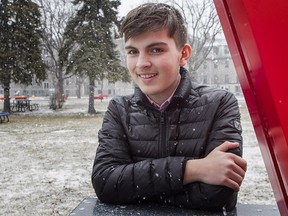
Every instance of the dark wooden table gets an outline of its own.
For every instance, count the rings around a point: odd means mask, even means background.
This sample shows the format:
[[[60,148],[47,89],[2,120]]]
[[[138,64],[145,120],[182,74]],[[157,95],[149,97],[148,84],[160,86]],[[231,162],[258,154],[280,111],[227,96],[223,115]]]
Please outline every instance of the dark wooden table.
[[[70,214],[70,216],[139,216],[158,216],[174,216],[178,215],[201,216],[248,216],[280,216],[277,206],[269,205],[259,205],[241,204],[237,204],[237,207],[231,212],[216,212],[199,211],[188,209],[184,209],[173,207],[154,204],[128,205],[114,205],[101,203],[97,198],[85,198]]]
[[[16,99],[14,100],[13,101],[11,105],[11,111],[14,112],[24,112],[28,110],[29,111],[38,110],[39,108],[38,104],[33,103],[32,105],[31,100],[27,99]]]
[[[30,109],[30,104],[31,100],[27,99],[16,99],[14,100],[13,101],[11,107],[11,111],[16,112],[25,112],[25,111]]]

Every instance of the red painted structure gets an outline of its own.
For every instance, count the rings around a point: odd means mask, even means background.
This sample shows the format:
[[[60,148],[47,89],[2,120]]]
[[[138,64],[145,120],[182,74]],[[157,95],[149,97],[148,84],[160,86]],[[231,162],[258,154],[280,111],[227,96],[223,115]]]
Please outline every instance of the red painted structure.
[[[284,216],[288,215],[288,200],[287,196],[288,188],[288,0],[214,0],[215,4],[231,54],[245,98],[262,154],[268,174],[275,196],[280,213]]]

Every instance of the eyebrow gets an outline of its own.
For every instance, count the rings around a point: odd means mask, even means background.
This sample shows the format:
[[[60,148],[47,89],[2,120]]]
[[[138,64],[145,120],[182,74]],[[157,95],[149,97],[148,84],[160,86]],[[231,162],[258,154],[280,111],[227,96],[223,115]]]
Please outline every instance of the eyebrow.
[[[164,42],[157,42],[150,44],[145,48],[150,48],[156,46],[167,46],[168,44]],[[129,46],[125,46],[125,50],[130,49],[138,49],[135,47],[131,46],[127,45]]]

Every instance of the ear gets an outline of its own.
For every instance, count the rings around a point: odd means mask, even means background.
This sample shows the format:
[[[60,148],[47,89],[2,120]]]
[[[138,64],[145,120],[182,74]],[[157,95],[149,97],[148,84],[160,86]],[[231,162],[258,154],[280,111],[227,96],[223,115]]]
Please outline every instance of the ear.
[[[189,44],[185,44],[182,48],[181,52],[181,56],[179,64],[180,68],[181,67],[185,66],[188,61],[190,58],[192,54],[192,49],[190,45]]]

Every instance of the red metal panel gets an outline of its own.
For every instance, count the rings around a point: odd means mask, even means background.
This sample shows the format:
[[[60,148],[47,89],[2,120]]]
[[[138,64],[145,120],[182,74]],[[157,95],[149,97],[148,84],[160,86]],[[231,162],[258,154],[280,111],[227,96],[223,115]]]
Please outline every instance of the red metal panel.
[[[272,186],[281,215],[288,215],[288,200],[287,196],[288,188],[288,89],[288,11],[288,0],[214,0],[215,5],[221,22],[240,82],[255,130],[265,164]]]

